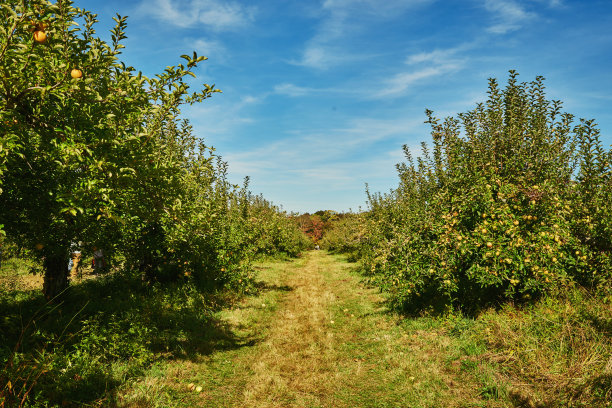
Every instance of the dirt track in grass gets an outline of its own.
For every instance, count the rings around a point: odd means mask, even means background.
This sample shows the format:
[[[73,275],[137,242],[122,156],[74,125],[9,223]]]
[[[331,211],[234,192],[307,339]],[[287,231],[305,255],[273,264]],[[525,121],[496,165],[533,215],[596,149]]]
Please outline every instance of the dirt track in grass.
[[[174,361],[156,368],[143,380],[127,389],[123,395],[124,406],[279,407],[492,407],[503,406],[500,401],[485,398],[472,375],[467,375],[457,362],[458,347],[435,320],[427,319],[400,319],[386,310],[382,298],[375,289],[365,287],[351,265],[341,257],[330,255],[323,251],[311,251],[296,261],[267,263],[258,266],[262,289],[259,296],[246,298],[242,303],[220,315],[236,338],[234,346],[188,360]]]

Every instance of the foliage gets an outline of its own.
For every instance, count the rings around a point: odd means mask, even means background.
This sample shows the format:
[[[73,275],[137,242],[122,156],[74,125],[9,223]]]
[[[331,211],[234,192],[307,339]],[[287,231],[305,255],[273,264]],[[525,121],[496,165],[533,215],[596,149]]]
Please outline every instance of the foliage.
[[[247,205],[244,209],[244,216],[247,220],[246,235],[246,240],[251,246],[255,256],[264,255],[272,255],[276,253],[294,257],[299,255],[302,251],[311,248],[311,243],[295,221],[291,217],[284,213],[261,196],[254,196],[247,194],[245,201]]]
[[[88,241],[88,245],[117,234],[122,225],[116,221],[131,215],[122,204],[125,195],[144,188],[137,179],[154,175],[156,168],[152,153],[171,153],[164,147],[166,132],[171,125],[181,103],[203,100],[216,91],[205,84],[203,91],[188,95],[184,79],[204,57],[185,57],[188,66],[170,67],[155,79],[148,79],[118,61],[126,26],[125,18],[118,16],[112,34],[112,44],[107,44],[94,36],[95,15],[72,6],[70,1],[51,2],[44,0],[26,2],[12,1],[2,4],[2,40],[0,60],[4,86],[0,92],[0,113],[2,126],[4,159],[0,200],[0,217],[10,238],[21,246],[37,250],[45,265],[45,293],[51,299],[66,287],[65,266],[72,242]],[[72,78],[69,71],[78,67],[85,75],[81,78]],[[31,33],[46,32],[46,41],[40,43]],[[85,21],[83,28],[74,28],[75,20]]]
[[[325,233],[321,241],[321,247],[334,253],[341,253],[348,254],[350,259],[354,259],[358,258],[364,241],[367,234],[366,227],[365,216],[363,213],[359,214],[348,213],[346,214],[341,214],[332,222],[330,227]]]
[[[95,36],[96,15],[73,6],[71,1],[11,0],[0,7],[0,69],[4,75],[0,93],[0,221],[11,243],[30,252],[42,262],[45,272],[43,291],[49,300],[61,294],[68,285],[67,264],[71,252],[77,250],[88,256],[101,247],[108,263],[120,263],[152,282],[175,281],[186,277],[208,287],[247,281],[249,255],[260,250],[271,254],[277,250],[294,255],[302,248],[294,229],[275,208],[275,229],[259,233],[268,243],[250,241],[247,230],[260,228],[243,217],[243,208],[258,206],[227,181],[227,164],[196,136],[188,122],[180,119],[180,106],[203,101],[219,90],[206,84],[193,93],[186,81],[206,57],[182,55],[186,63],[168,67],[154,78],[147,78],[119,60],[126,29],[126,17],[116,16],[110,45]],[[70,75],[76,67],[84,75],[80,78]],[[42,41],[33,32],[45,32],[46,40]]]
[[[189,122],[180,118],[182,105],[204,101],[219,91],[207,83],[193,93],[187,82],[206,57],[183,55],[184,61],[149,79],[119,60],[127,25],[125,17],[117,16],[109,44],[95,36],[96,15],[76,7],[68,0],[11,0],[0,3],[0,205],[0,238],[5,257],[0,275],[2,288],[0,332],[0,405],[65,403],[60,399],[67,395],[83,404],[149,365],[163,351],[180,354],[219,330],[210,321],[211,303],[219,293],[236,295],[255,290],[251,260],[260,254],[297,256],[309,243],[289,216],[262,198],[250,195],[247,181],[242,188],[227,181],[227,163],[194,134]],[[112,273],[94,277],[93,282],[68,289],[68,261],[72,252],[80,251],[83,262],[90,259],[96,249],[101,249]],[[23,280],[25,269],[44,274],[43,292],[47,301],[18,285],[5,284],[4,277]]]
[[[433,152],[423,143],[422,155],[414,161],[405,146],[408,163],[398,164],[399,186],[389,194],[369,194],[368,234],[361,251],[365,272],[371,280],[389,291],[396,306],[415,313],[426,309],[443,310],[454,306],[470,313],[485,306],[508,300],[522,301],[549,293],[563,291],[577,284],[588,286],[607,286],[610,282],[612,267],[610,229],[612,218],[611,151],[603,148],[594,122],[583,120],[574,125],[572,115],[561,112],[561,102],[546,100],[542,76],[529,83],[520,83],[512,70],[506,89],[500,89],[493,78],[489,83],[488,100],[471,111],[440,121],[428,110],[428,122],[432,128]]]
[[[305,213],[294,217],[299,225],[302,232],[310,238],[314,244],[318,244],[327,231],[331,228],[332,223],[340,218],[342,216],[333,210],[319,210],[313,214]]]

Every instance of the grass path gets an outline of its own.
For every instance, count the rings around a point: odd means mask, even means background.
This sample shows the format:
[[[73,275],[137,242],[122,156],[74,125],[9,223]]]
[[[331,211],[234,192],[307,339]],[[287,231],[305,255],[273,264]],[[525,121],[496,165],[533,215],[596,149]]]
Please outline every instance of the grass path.
[[[465,370],[459,356],[465,354],[457,340],[445,335],[441,323],[431,319],[401,320],[384,309],[383,300],[376,290],[364,287],[350,265],[341,258],[322,251],[313,251],[294,261],[261,264],[258,268],[262,287],[259,296],[247,298],[233,309],[223,311],[221,316],[239,341],[236,346],[187,360],[174,361],[153,367],[144,379],[122,391],[123,406],[234,407],[493,407],[504,405],[483,392],[483,373]]]

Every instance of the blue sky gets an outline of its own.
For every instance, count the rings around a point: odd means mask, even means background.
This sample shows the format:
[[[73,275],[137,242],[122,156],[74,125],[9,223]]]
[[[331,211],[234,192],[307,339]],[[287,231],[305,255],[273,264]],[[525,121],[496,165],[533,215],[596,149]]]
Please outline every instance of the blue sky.
[[[288,211],[313,212],[322,209],[347,210],[365,207],[365,182],[372,191],[387,191],[398,184],[394,165],[403,159],[401,147],[405,143],[417,153],[420,142],[430,140],[423,110],[430,108],[440,117],[464,112],[486,97],[487,78],[496,77],[503,86],[510,68],[519,71],[522,81],[531,81],[538,75],[545,76],[549,99],[562,99],[565,110],[579,117],[595,118],[607,147],[612,140],[612,0],[273,0],[267,1],[177,0],[117,1],[77,0],[74,4],[99,14],[98,34],[106,39],[115,13],[129,16],[123,61],[150,76],[181,61],[179,55],[195,51],[210,58],[197,71],[199,83],[214,83],[223,93],[183,111],[201,137],[229,162],[230,179],[237,184],[248,174],[251,178],[251,189]]]

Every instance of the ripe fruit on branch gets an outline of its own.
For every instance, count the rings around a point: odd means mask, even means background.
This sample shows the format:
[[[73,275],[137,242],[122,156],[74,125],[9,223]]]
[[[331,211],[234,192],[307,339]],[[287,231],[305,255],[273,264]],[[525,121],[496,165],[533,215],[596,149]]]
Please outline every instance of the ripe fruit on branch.
[[[41,30],[36,30],[33,35],[36,42],[43,43],[46,41],[47,37],[46,33],[45,32]]]
[[[76,79],[81,78],[82,78],[83,74],[81,70],[77,69],[72,69],[71,72],[71,77]]]

